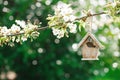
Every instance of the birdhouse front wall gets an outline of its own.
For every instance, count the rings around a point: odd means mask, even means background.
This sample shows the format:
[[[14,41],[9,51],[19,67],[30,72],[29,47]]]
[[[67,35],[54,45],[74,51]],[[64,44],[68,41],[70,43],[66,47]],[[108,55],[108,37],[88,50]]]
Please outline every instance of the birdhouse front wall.
[[[98,56],[99,48],[97,44],[94,42],[96,41],[90,40],[87,39],[83,44],[81,48],[82,52],[83,59],[84,58],[91,58],[94,59],[92,58],[96,59]]]

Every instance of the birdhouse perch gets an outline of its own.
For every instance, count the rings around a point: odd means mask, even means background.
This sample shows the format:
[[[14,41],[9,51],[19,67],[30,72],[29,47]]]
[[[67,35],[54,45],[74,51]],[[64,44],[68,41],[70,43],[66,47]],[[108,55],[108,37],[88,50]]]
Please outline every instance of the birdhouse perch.
[[[100,48],[101,50],[102,46],[101,44],[95,37],[91,32],[88,32],[78,45],[79,48],[81,48],[82,56],[83,57],[82,60],[98,60],[99,50]]]

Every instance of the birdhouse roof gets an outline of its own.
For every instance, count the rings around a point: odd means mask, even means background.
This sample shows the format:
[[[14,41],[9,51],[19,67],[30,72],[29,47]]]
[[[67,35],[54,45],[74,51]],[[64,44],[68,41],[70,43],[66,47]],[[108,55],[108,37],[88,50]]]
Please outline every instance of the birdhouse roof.
[[[103,48],[102,44],[99,42],[91,32],[88,32],[80,42],[78,45],[78,47],[81,47],[88,37],[90,37],[95,41],[99,48]]]

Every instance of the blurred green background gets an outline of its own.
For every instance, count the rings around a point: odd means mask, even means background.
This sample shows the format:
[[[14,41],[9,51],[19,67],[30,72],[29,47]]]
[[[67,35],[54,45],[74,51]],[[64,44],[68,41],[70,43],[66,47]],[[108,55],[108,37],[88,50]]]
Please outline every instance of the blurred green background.
[[[0,47],[0,80],[119,80],[120,78],[120,47],[120,22],[116,23],[113,23],[109,24],[109,17],[106,15],[102,15],[100,16],[96,16],[93,21],[93,32],[99,41],[103,44],[105,48],[100,51],[99,61],[83,61],[81,60],[82,56],[81,57],[81,52],[76,49],[77,45],[80,41],[86,32],[84,28],[83,27],[81,31],[79,31],[75,34],[70,34],[69,38],[56,39],[56,38],[52,33],[51,29],[48,29],[40,31],[40,35],[37,39],[32,42],[29,40],[21,45],[19,44],[15,44],[15,47],[3,46],[5,47]],[[62,1],[66,3],[70,3],[74,10],[76,16],[78,16],[79,17],[83,15],[79,11],[91,9],[94,13],[96,13],[104,11],[102,7],[109,1],[113,1],[111,0],[0,0],[0,26],[6,26],[10,27],[13,24],[16,19],[23,20],[28,21],[26,20],[31,20],[32,22],[37,21],[43,22],[42,23],[42,27],[47,26],[47,22],[49,22],[45,19],[47,18],[48,14],[54,14],[53,7],[60,1]]]

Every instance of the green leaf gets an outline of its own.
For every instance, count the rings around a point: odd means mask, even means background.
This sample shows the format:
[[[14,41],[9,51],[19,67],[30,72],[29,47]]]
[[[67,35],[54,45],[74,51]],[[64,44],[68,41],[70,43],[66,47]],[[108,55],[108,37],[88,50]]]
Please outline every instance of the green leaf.
[[[81,29],[82,27],[85,28],[85,22],[81,21],[80,20],[79,26],[79,30],[81,33]]]

